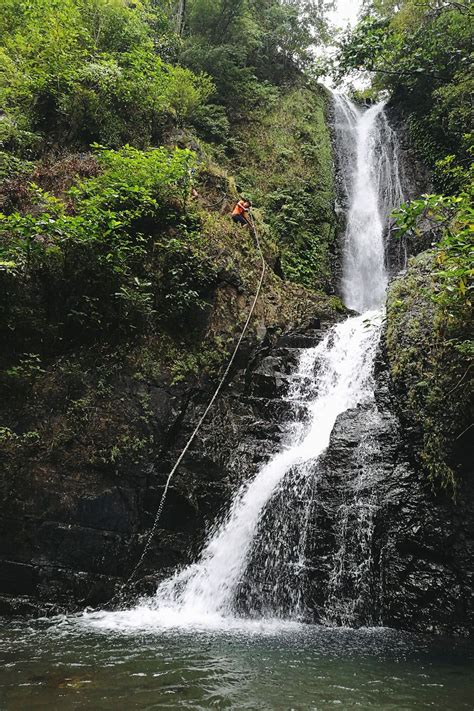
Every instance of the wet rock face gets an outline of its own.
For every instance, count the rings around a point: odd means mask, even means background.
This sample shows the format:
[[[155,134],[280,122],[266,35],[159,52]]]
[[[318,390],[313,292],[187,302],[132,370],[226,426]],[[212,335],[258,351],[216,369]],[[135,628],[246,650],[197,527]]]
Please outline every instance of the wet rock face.
[[[313,620],[348,625],[384,625],[403,629],[446,634],[470,634],[474,628],[474,488],[467,475],[460,486],[456,502],[445,492],[433,490],[412,459],[414,433],[403,429],[396,415],[384,358],[380,357],[377,366],[376,403],[348,411],[339,417],[333,432],[330,445],[315,474],[317,482],[312,513],[306,596],[309,615]]]
[[[401,183],[403,187],[403,196],[406,201],[417,199],[424,193],[431,193],[432,183],[429,172],[418,156],[411,140],[407,126],[407,119],[396,105],[389,104],[386,109],[389,122],[391,127],[396,133],[398,145],[398,160]],[[429,232],[424,237],[409,238],[405,237],[399,238],[393,224],[389,222],[388,234],[385,235],[386,241],[386,262],[390,275],[394,276],[401,270],[405,269],[409,257],[413,256],[430,247],[432,241],[437,237]]]
[[[248,601],[241,611],[250,615],[274,610],[277,597],[283,615],[294,608],[296,586],[301,590],[301,616],[311,622],[351,626],[377,625],[447,634],[468,634],[474,625],[474,484],[464,475],[455,503],[445,492],[434,492],[413,461],[416,433],[403,427],[398,418],[385,358],[381,351],[376,364],[376,401],[343,413],[336,422],[326,454],[311,468],[303,498],[308,501],[304,569],[283,571],[277,596],[258,577],[262,569],[256,556],[252,575],[267,599],[268,611],[261,594],[253,601],[244,582],[240,595]],[[152,524],[168,474],[211,396],[213,383],[206,388],[156,388],[153,395],[156,429],[162,432],[162,447],[156,458],[114,477],[96,469],[77,472],[71,469],[20,471],[14,480],[3,481],[0,526],[0,612],[36,614],[103,604],[132,569],[140,555],[147,531]],[[136,591],[153,592],[159,580],[196,558],[210,526],[226,508],[239,483],[254,474],[280,446],[287,420],[295,415],[296,404],[285,400],[289,377],[303,348],[317,345],[328,325],[314,322],[304,331],[292,332],[242,352],[240,363],[175,475],[155,538],[140,573]],[[302,528],[301,500],[285,498],[271,503],[283,507],[290,535],[299,546]]]
[[[396,104],[389,104],[386,108],[386,110],[391,127],[396,132],[398,143],[398,147],[401,175],[401,180],[403,187],[404,194],[407,199],[413,199],[424,192],[429,192],[432,184],[429,172],[425,165],[422,163],[416,151],[410,136],[407,125],[407,118]]]
[[[347,411],[338,417],[326,452],[320,459],[307,465],[304,482],[293,478],[290,485],[276,491],[260,522],[258,536],[249,559],[247,572],[237,590],[236,603],[241,612],[253,616],[270,615],[293,616],[311,623],[351,626],[384,626],[450,635],[468,634],[474,629],[474,558],[474,489],[466,473],[455,503],[447,492],[433,489],[414,459],[417,433],[403,426],[399,420],[385,356],[380,349],[376,364],[376,396],[374,401]]]
[[[0,613],[42,613],[100,605],[109,599],[119,582],[129,575],[141,553],[147,533],[153,523],[166,479],[212,395],[216,383],[210,382],[199,387],[182,384],[172,387],[149,386],[131,381],[119,383],[127,402],[141,396],[146,388],[153,414],[152,425],[157,443],[156,456],[138,464],[131,463],[118,471],[92,463],[86,467],[69,462],[60,462],[56,467],[35,462],[29,467],[23,464],[3,478],[0,488]],[[240,482],[253,474],[279,446],[289,407],[284,398],[288,387],[288,374],[295,365],[301,348],[315,345],[328,327],[314,318],[304,332],[289,332],[278,338],[269,337],[257,347],[243,344],[235,370],[185,457],[172,482],[157,532],[143,566],[136,577],[140,580],[135,591],[153,592],[158,582],[178,567],[191,562],[197,555],[209,528],[226,508]]]

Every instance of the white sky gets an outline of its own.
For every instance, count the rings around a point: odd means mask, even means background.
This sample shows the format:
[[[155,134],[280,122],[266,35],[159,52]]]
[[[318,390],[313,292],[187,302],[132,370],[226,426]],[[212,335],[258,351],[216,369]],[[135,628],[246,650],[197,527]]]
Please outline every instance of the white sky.
[[[345,30],[350,25],[352,28],[357,22],[359,12],[362,4],[362,0],[336,0],[335,4],[335,8],[332,12],[328,13],[328,19],[337,29]],[[354,88],[363,89],[369,84],[367,77],[352,78],[351,84]],[[316,57],[319,52],[323,55],[334,54],[336,48],[328,47],[316,48]],[[322,77],[321,79],[324,84],[329,87],[334,87],[331,77]]]
[[[349,23],[352,27],[357,21],[357,16],[361,6],[361,0],[336,0],[335,6],[336,4],[335,10],[328,14],[330,19],[337,27],[345,28]]]

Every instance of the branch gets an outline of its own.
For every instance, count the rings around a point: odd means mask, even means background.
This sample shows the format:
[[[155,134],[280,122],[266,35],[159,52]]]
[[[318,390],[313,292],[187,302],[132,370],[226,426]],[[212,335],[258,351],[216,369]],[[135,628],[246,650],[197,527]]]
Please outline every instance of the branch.
[[[435,18],[445,11],[453,9],[457,10],[462,14],[466,13],[470,17],[474,15],[470,10],[470,5],[466,3],[459,2],[453,1],[449,1],[440,6],[437,6],[432,3],[428,3],[428,7],[430,12]],[[415,6],[425,9],[426,5],[423,3],[415,3]]]
[[[470,363],[467,369],[461,378],[458,382],[447,394],[447,396],[449,395],[457,389],[463,381],[472,366]]]
[[[406,71],[395,71],[387,70],[376,68],[368,68],[359,68],[359,71],[366,71],[398,76],[402,75],[411,76],[430,76],[440,80],[444,78],[439,75],[432,72],[428,72]]]

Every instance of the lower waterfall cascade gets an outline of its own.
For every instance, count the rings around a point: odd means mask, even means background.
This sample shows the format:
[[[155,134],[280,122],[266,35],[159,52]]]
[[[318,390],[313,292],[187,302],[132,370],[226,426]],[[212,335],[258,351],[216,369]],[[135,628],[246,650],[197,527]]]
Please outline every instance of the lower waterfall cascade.
[[[304,586],[309,513],[318,475],[318,461],[327,448],[337,417],[346,411],[374,401],[373,367],[383,321],[383,308],[388,278],[385,262],[384,236],[390,212],[403,198],[398,166],[396,137],[390,129],[382,102],[367,108],[357,106],[343,95],[334,94],[334,128],[336,157],[341,176],[346,222],[343,246],[342,294],[347,307],[359,313],[331,327],[317,347],[302,349],[286,398],[298,405],[294,421],[287,422],[282,446],[260,470],[237,491],[226,515],[214,524],[198,560],[161,583],[153,597],[142,599],[135,609],[106,614],[101,624],[110,625],[113,618],[132,625],[149,619],[159,624],[182,625],[246,618],[297,621],[307,618]],[[344,611],[334,617],[328,612],[326,619],[351,623],[351,600],[339,601],[338,583],[342,553],[335,556],[330,581],[331,605]],[[345,551],[343,524],[339,551]]]

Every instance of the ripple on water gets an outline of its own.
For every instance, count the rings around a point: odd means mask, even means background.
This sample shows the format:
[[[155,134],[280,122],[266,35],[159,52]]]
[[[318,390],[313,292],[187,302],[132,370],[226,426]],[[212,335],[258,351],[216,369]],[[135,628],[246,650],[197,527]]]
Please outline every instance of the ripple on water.
[[[206,625],[202,619],[189,629],[170,624],[162,625],[157,618],[145,625],[136,614],[90,613],[25,624],[21,621],[4,624],[0,647],[0,707],[9,709],[80,708],[97,708],[114,711],[129,705],[132,698],[134,709],[166,708],[201,709],[220,708],[259,709],[361,708],[381,710],[439,708],[444,710],[473,709],[474,685],[472,670],[472,649],[467,643],[419,638],[385,629],[335,629],[275,621],[227,620],[223,626],[215,619]]]

